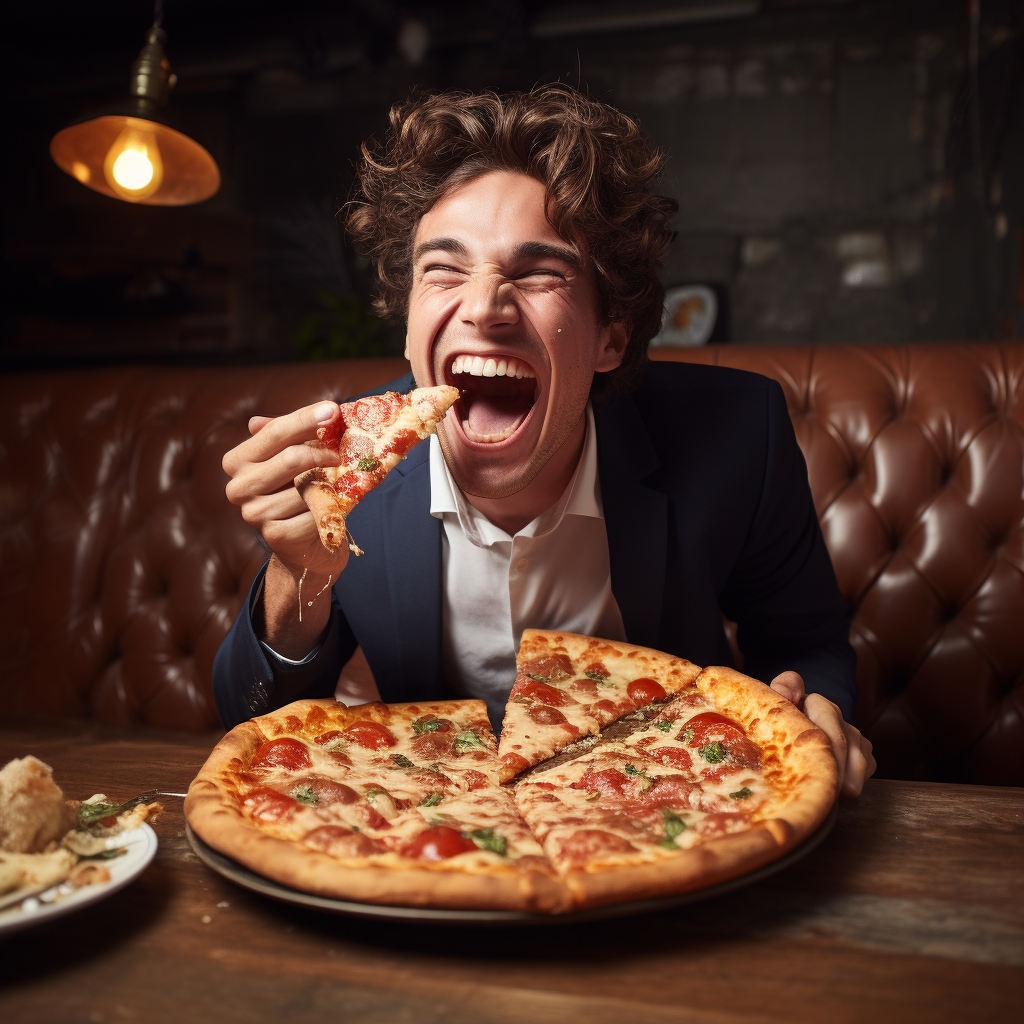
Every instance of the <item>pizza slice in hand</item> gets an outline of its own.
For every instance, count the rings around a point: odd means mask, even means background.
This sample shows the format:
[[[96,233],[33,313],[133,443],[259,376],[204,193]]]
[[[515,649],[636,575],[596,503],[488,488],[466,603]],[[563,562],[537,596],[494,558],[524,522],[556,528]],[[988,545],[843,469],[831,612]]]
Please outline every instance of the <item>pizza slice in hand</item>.
[[[417,389],[407,394],[388,392],[340,405],[340,415],[329,425],[318,430],[317,441],[308,444],[338,453],[344,461],[339,465],[312,468],[296,477],[295,486],[313,514],[321,541],[328,552],[335,553],[346,543],[356,555],[362,553],[351,539],[344,522],[354,506],[385,477],[413,446],[430,435],[460,394],[457,388],[443,385]]]
[[[517,676],[507,705],[499,745],[503,780],[547,759],[577,740],[596,735],[608,724],[647,705],[666,698],[688,686],[699,673],[701,668],[685,660],[639,646],[569,633],[527,629],[523,633],[517,657]]]

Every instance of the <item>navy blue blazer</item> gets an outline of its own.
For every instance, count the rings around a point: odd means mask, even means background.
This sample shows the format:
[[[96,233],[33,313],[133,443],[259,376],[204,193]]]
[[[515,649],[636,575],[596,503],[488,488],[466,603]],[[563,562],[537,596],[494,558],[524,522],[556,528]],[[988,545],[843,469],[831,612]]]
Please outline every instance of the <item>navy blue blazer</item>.
[[[621,611],[628,641],[684,657],[699,665],[733,664],[721,613],[736,621],[746,674],[768,681],[787,668],[801,673],[808,690],[826,695],[852,721],[856,703],[855,656],[848,640],[849,621],[813,507],[806,469],[778,383],[747,371],[684,363],[651,363],[641,388],[595,408],[600,484],[608,535],[612,590]],[[347,523],[366,554],[350,561],[333,589],[329,625],[318,655],[299,667],[287,666],[266,653],[255,637],[250,610],[262,584],[262,571],[215,660],[213,684],[218,709],[227,727],[299,698],[331,696],[342,667],[360,644],[386,703],[458,697],[443,676],[441,653],[442,522],[430,515],[428,442],[422,442],[353,510]],[[409,391],[413,383],[409,375],[379,390]]]

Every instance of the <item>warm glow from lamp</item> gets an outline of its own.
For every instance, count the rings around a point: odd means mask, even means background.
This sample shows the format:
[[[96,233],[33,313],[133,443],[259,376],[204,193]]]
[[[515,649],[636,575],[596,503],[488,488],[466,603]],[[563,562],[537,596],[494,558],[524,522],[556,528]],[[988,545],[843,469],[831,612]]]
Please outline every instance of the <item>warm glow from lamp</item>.
[[[104,174],[109,185],[120,197],[129,201],[140,201],[153,194],[159,187],[163,178],[163,164],[154,132],[148,128],[148,122],[130,117],[125,126],[108,151],[104,163]]]

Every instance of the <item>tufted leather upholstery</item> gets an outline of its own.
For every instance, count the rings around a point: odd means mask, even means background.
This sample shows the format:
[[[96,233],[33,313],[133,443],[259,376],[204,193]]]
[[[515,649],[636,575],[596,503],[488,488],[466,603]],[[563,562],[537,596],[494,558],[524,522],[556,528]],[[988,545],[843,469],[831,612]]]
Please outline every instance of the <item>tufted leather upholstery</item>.
[[[221,456],[246,435],[246,419],[255,412],[277,414],[323,398],[348,396],[399,375],[406,365],[394,359],[240,369],[131,368],[8,375],[0,381],[0,619],[6,656],[0,668],[0,710],[198,730],[219,725],[209,690],[212,659],[265,555],[261,543],[225,499]],[[859,657],[859,723],[876,745],[882,776],[1024,784],[1024,344],[1000,344],[828,347],[728,346],[656,355],[743,367],[772,376],[782,384],[808,465],[816,505],[843,592],[855,613],[851,637]]]

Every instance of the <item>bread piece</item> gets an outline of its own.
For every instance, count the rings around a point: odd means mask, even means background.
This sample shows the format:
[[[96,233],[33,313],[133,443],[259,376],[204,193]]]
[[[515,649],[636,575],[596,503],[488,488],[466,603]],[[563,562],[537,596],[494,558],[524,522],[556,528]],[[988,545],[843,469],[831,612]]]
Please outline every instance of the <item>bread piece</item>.
[[[74,812],[66,806],[62,792],[53,780],[51,768],[33,756],[10,761],[0,772],[0,850],[17,853],[32,853],[44,851],[51,842],[58,840],[74,823]]]

